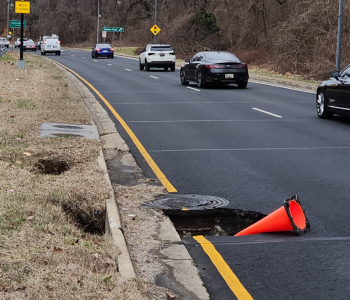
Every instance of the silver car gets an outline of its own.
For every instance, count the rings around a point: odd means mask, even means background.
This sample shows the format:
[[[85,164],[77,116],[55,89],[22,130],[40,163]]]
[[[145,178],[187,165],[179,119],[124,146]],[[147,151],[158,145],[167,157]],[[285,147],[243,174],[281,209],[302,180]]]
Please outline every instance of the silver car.
[[[9,48],[9,42],[6,38],[2,37],[0,37],[0,46],[6,47]]]

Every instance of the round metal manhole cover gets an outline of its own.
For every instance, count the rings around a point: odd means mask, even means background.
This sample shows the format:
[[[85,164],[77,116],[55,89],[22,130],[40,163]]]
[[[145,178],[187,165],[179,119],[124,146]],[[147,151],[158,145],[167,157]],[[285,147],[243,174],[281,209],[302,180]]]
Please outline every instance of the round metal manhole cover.
[[[226,206],[229,204],[228,200],[219,197],[202,195],[190,194],[171,194],[153,201],[151,201],[144,205],[145,207],[149,208],[169,210],[199,210],[212,209]]]

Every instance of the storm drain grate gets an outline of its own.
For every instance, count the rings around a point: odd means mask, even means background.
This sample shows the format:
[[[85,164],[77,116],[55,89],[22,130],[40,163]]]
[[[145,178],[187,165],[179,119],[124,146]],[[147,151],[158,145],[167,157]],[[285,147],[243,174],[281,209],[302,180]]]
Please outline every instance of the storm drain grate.
[[[99,139],[99,136],[96,125],[78,125],[70,124],[48,123],[44,123],[42,124],[41,125],[41,129],[40,136],[43,137],[62,137],[66,136],[77,137],[85,137],[89,139]]]
[[[171,194],[153,201],[151,201],[144,205],[145,207],[150,208],[166,210],[201,210],[212,209],[226,206],[229,204],[228,200],[219,197],[202,195],[192,194]]]

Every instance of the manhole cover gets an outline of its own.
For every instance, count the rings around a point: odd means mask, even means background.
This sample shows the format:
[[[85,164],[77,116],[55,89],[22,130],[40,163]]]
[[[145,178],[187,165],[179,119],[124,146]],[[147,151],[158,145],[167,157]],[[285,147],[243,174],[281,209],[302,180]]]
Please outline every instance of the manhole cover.
[[[228,200],[219,197],[202,195],[190,194],[172,194],[147,203],[143,206],[150,208],[169,210],[201,210],[212,209],[226,206],[229,204]]]

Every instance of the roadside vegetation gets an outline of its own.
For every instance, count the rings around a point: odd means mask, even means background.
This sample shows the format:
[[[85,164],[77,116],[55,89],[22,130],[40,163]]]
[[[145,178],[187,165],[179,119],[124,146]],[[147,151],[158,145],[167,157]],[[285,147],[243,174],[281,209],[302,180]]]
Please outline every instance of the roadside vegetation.
[[[172,45],[179,59],[189,58],[198,51],[211,50],[231,51],[250,66],[283,74],[290,74],[307,79],[320,80],[328,76],[335,69],[335,62],[338,14],[338,1],[322,0],[202,0],[173,1],[164,0],[158,1],[157,24],[162,30],[157,36],[157,43],[168,43]],[[63,46],[92,47],[96,42],[96,23],[97,1],[83,1],[73,6],[70,0],[51,0],[43,1],[33,0],[36,10],[27,16],[26,34],[36,41],[46,33],[58,33]],[[100,2],[101,26],[111,26],[124,27],[124,33],[108,33],[105,41],[116,48],[130,46],[142,48],[149,43],[153,43],[153,36],[150,30],[154,23],[154,0],[105,0]],[[347,29],[350,25],[350,4],[344,1],[342,48],[346,49],[350,48],[350,36]],[[342,68],[350,62],[350,52],[342,50]],[[6,28],[5,13],[0,18],[0,31]]]
[[[0,299],[146,299],[140,283],[135,281],[123,282],[118,274],[117,257],[118,253],[109,236],[104,234],[105,212],[105,204],[109,191],[102,174],[97,165],[97,158],[100,147],[97,141],[69,136],[61,136],[49,138],[40,137],[40,127],[42,123],[91,124],[91,118],[80,95],[62,72],[50,61],[39,56],[25,54],[26,70],[18,70],[15,63],[18,59],[18,54],[10,53],[0,59],[1,77],[0,114]]]

